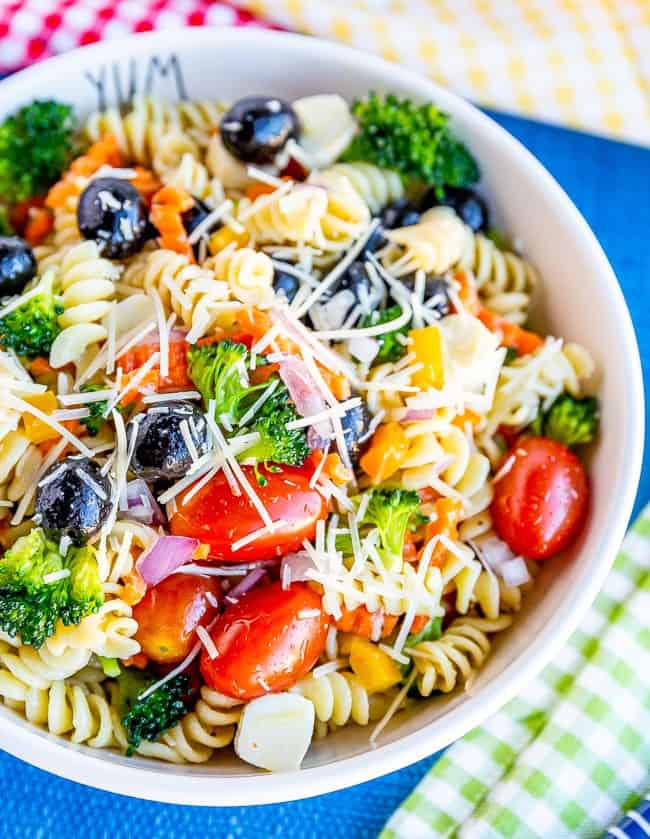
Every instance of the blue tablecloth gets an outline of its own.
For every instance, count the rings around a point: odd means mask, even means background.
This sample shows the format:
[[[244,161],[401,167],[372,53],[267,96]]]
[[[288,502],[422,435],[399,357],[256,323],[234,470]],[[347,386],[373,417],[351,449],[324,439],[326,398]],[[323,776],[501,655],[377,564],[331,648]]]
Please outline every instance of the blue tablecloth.
[[[296,839],[326,836],[331,839],[358,839],[375,835],[389,815],[423,775],[436,758],[429,758],[401,771],[351,789],[301,802],[253,808],[198,809],[145,802],[89,789],[36,770],[0,752],[0,781],[5,813],[0,830],[1,839],[32,837],[137,837],[141,839],[192,839],[208,837],[223,839],[264,839],[275,836]],[[493,115],[541,160],[569,193],[600,239],[618,275],[632,313],[643,359],[646,390],[650,392],[650,246],[650,152],[645,150],[507,116]],[[635,510],[650,496],[650,460],[646,459]]]

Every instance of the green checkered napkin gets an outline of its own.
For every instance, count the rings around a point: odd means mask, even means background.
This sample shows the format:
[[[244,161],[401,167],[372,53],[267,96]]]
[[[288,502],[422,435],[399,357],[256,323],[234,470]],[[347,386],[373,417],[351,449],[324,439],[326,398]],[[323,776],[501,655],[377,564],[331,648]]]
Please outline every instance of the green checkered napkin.
[[[564,650],[523,693],[490,719],[449,748],[387,824],[379,839],[558,839],[598,837],[646,792],[650,784],[650,505],[630,530],[601,594]]]

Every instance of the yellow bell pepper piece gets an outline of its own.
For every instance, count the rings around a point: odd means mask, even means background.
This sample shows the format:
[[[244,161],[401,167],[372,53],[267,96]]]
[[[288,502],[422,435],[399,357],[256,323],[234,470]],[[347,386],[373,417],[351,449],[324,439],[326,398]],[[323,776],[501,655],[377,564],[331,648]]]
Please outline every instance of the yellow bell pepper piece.
[[[421,369],[412,374],[412,384],[424,390],[432,388],[441,389],[444,385],[444,371],[443,346],[441,332],[437,326],[432,325],[427,327],[414,329],[408,333],[411,340],[411,350],[415,355],[415,361],[424,365]]]
[[[363,686],[369,693],[382,692],[401,682],[402,674],[396,662],[385,652],[367,639],[359,637],[354,637],[350,644],[350,667],[361,682]]]
[[[25,412],[22,417],[26,436],[32,442],[37,444],[49,440],[55,439],[59,437],[58,432],[41,420],[31,414]],[[34,406],[46,414],[50,414],[57,409],[57,400],[55,394],[51,391],[46,391],[43,393],[25,396],[23,400]]]
[[[374,484],[379,484],[391,477],[400,467],[408,452],[409,443],[403,428],[398,422],[390,422],[380,426],[374,434],[369,447],[360,460],[360,466],[369,476]]]
[[[209,237],[208,244],[208,248],[211,254],[215,255],[232,243],[236,243],[237,249],[246,246],[249,240],[249,234],[245,231],[238,233],[230,228],[224,226]]]

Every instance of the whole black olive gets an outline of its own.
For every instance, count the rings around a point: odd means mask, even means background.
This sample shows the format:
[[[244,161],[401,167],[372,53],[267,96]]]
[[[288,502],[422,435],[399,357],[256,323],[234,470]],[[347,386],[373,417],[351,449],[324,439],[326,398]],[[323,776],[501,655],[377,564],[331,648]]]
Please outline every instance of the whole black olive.
[[[35,275],[37,268],[37,263],[31,248],[24,240],[16,236],[0,236],[0,297],[21,293],[26,285]]]
[[[357,260],[351,264],[343,275],[338,287],[340,290],[347,289],[352,292],[356,301],[360,306],[363,314],[368,314],[379,302],[381,296],[377,289],[372,285],[365,266],[363,262]]]
[[[458,215],[474,232],[488,229],[489,213],[486,203],[478,193],[471,189],[456,187],[445,187],[444,197],[437,197],[435,189],[430,191],[424,196],[421,208],[425,209],[435,206],[447,206],[453,208]]]
[[[109,177],[93,179],[80,196],[77,211],[77,220],[79,229],[83,237],[97,241],[103,255],[112,259],[124,259],[140,251],[150,234],[146,204],[140,192],[125,179]]]
[[[362,454],[369,444],[369,440],[361,441],[367,433],[371,418],[366,405],[363,401],[361,404],[350,409],[342,416],[341,421],[345,441],[352,465],[356,467]]]
[[[291,303],[295,297],[300,287],[300,282],[298,278],[280,269],[276,268],[274,274],[273,286],[276,294],[281,294],[286,298],[287,302]]]
[[[439,318],[446,317],[452,310],[452,305],[449,296],[449,285],[443,278],[426,277],[423,301],[427,309],[431,310]],[[400,278],[402,282],[412,292],[415,286],[415,280],[413,274]]]
[[[416,207],[406,198],[400,198],[383,208],[380,214],[381,224],[385,229],[393,229],[406,226],[410,226],[419,222],[420,218],[420,214]]]
[[[108,478],[101,473],[100,466],[94,461],[82,455],[66,457],[63,461],[53,464],[40,481],[37,489],[35,503],[35,513],[44,529],[55,532],[58,537],[68,536],[74,545],[83,544],[87,538],[97,533],[109,516],[111,505],[110,496],[111,488]]]
[[[190,209],[181,214],[181,219],[185,230],[188,235],[192,233],[209,215],[212,211],[205,203],[194,196],[194,204]],[[196,242],[193,246],[194,253],[198,258],[199,252],[199,248],[200,242]],[[218,228],[219,224],[215,223],[214,228]]]
[[[150,408],[146,413],[137,415],[127,424],[127,433],[130,442],[132,433],[137,434],[130,466],[134,473],[148,481],[183,478],[194,461],[193,455],[203,456],[209,450],[207,424],[204,415],[192,403],[179,401],[166,403]],[[194,443],[195,452],[189,451],[187,437]]]
[[[227,150],[238,159],[250,163],[268,163],[273,161],[276,155],[285,145],[290,138],[297,139],[300,131],[297,116],[289,104],[275,97],[250,96],[237,101],[223,117],[220,124],[220,132],[223,143]]]

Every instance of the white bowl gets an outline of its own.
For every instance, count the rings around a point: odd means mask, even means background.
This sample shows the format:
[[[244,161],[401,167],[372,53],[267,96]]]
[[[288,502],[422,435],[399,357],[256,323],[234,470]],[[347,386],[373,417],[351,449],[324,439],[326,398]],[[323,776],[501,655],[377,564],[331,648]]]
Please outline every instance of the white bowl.
[[[91,46],[39,64],[0,84],[0,118],[33,98],[53,97],[73,103],[82,115],[131,91],[174,97],[185,90],[189,96],[233,100],[245,94],[272,93],[289,99],[310,93],[337,92],[352,99],[374,88],[437,103],[452,115],[455,130],[466,140],[481,164],[484,188],[499,224],[519,239],[543,278],[540,318],[554,334],[583,343],[596,359],[601,375],[602,433],[590,465],[593,495],[588,523],[569,563],[560,558],[547,562],[527,606],[509,632],[495,644],[494,653],[473,684],[472,691],[426,701],[393,720],[373,751],[368,744],[368,729],[350,727],[314,744],[300,773],[274,775],[258,772],[226,751],[212,765],[180,767],[76,746],[33,727],[4,707],[0,708],[0,747],[41,768],[79,782],[126,795],[183,804],[226,805],[267,803],[307,797],[363,782],[417,761],[456,740],[489,716],[527,684],[558,651],[594,599],[607,574],[623,536],[634,501],[641,464],[643,433],[643,391],[639,356],[630,317],[616,279],[600,246],[569,198],[526,149],[475,108],[427,80],[381,60],[332,43],[299,36],[252,30],[188,29],[181,32],[157,33]]]

